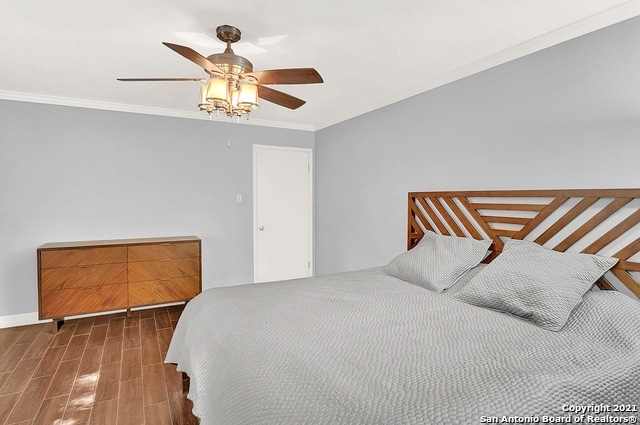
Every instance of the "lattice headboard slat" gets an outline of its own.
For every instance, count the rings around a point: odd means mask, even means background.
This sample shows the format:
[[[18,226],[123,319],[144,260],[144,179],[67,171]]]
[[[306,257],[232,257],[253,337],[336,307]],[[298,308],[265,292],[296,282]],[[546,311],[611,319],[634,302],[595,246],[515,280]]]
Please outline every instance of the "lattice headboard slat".
[[[570,251],[604,255],[619,258],[618,264],[597,283],[601,289],[617,289],[640,298],[640,189],[578,189],[574,190],[520,190],[409,192],[407,249],[416,246],[426,230],[445,235],[492,240],[491,253],[484,261],[489,262],[498,255],[509,238],[529,240],[558,251]]]

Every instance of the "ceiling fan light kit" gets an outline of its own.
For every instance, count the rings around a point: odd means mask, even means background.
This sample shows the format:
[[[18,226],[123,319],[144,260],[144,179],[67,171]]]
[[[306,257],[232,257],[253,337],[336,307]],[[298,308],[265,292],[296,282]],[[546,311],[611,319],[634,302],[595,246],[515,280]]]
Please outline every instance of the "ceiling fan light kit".
[[[296,109],[303,105],[305,101],[280,91],[264,86],[264,84],[299,84],[322,83],[323,79],[315,69],[309,68],[279,69],[253,72],[253,65],[249,60],[241,56],[236,55],[231,48],[231,44],[241,40],[241,33],[239,29],[228,25],[222,25],[217,28],[217,37],[228,45],[223,53],[218,53],[205,57],[187,47],[164,42],[166,46],[200,66],[208,74],[208,78],[161,78],[117,79],[121,81],[192,81],[205,82],[206,84],[200,87],[198,106],[200,110],[205,111],[211,116],[214,111],[216,115],[223,113],[230,117],[246,115],[248,119],[250,112],[258,108],[259,104],[258,98],[292,109]]]

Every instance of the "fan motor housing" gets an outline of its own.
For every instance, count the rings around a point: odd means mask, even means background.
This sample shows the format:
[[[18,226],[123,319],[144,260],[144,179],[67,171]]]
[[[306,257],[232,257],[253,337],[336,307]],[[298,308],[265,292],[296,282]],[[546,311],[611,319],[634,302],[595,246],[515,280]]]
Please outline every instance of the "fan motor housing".
[[[237,55],[230,49],[226,49],[224,53],[214,54],[207,57],[207,59],[219,67],[226,73],[236,75],[252,72],[253,70],[253,66],[251,62],[245,58]]]
[[[241,31],[236,27],[229,25],[222,25],[217,27],[216,32],[218,39],[226,43],[227,47],[223,53],[213,54],[207,57],[207,59],[222,69],[225,73],[230,74],[237,75],[254,71],[253,70],[253,66],[250,61],[243,57],[236,55],[230,47],[231,43],[235,43],[241,39]]]

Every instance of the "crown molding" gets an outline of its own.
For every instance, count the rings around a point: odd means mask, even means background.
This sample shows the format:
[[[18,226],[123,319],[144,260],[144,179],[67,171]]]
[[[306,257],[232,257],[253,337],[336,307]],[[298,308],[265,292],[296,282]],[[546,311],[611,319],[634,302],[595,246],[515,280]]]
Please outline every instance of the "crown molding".
[[[122,112],[164,116],[170,117],[225,122],[229,120],[226,116],[222,117],[209,116],[200,111],[198,112],[192,112],[136,105],[132,105],[91,100],[45,95],[0,90],[0,99],[7,100],[65,106]],[[239,120],[239,124],[281,128],[287,129],[307,131],[315,131],[314,127],[310,125],[301,124],[286,122],[273,121],[251,118],[247,120],[243,118]]]
[[[377,103],[372,103],[366,108],[339,116],[315,126],[316,131],[406,99],[463,78],[502,64],[570,40],[640,15],[640,0],[631,0],[601,12],[521,43],[514,46],[481,59],[477,61],[410,89],[398,93],[391,98],[387,98]]]

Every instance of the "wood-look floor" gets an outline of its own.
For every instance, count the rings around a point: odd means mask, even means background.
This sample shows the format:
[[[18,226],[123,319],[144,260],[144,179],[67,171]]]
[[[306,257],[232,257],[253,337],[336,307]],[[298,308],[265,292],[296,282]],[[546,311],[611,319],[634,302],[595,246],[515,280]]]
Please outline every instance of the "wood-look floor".
[[[130,317],[124,313],[71,320],[66,321],[57,334],[53,334],[51,323],[0,329],[0,425],[80,425],[141,424],[152,425],[175,424],[197,424],[198,420],[191,413],[192,405],[183,392],[187,383],[174,366],[163,362],[172,334],[184,306],[172,306],[132,312]]]

